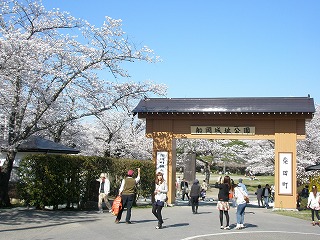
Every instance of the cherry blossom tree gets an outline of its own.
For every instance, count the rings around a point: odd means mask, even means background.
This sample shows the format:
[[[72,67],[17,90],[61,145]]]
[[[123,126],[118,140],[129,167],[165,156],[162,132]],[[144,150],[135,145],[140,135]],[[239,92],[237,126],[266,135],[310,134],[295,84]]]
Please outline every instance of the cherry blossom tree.
[[[310,177],[315,175],[319,176],[319,171],[314,171],[306,172],[305,167],[316,164],[320,164],[320,147],[319,149],[320,143],[320,106],[316,104],[316,111],[312,120],[306,124],[306,139],[301,141],[297,141],[297,177],[300,183],[307,183]]]
[[[158,95],[165,94],[165,86],[148,82],[137,82],[125,80],[131,75],[121,67],[121,63],[137,61],[156,62],[160,59],[149,48],[144,46],[138,49],[127,37],[121,28],[122,21],[107,17],[101,27],[96,27],[83,20],[72,17],[69,13],[56,10],[47,11],[39,0],[2,0],[0,4],[0,114],[7,119],[7,133],[2,142],[2,147],[7,153],[6,161],[2,167],[2,172],[4,176],[0,182],[4,189],[1,197],[3,205],[10,205],[8,194],[8,185],[17,146],[30,136],[51,129],[66,129],[66,124],[86,116],[97,115],[105,111],[119,107],[125,102],[142,97],[150,93]],[[100,75],[104,72],[104,78]]]
[[[119,158],[142,159],[152,159],[152,139],[146,138],[145,135],[145,121],[135,118],[130,112],[118,111],[108,111],[99,115],[97,119],[89,123],[84,124],[84,132],[83,136],[87,136],[86,144],[81,147],[80,146],[81,154],[86,155],[90,155],[105,156]]]
[[[305,167],[319,163],[320,163],[320,151],[319,147],[320,141],[320,107],[316,105],[316,111],[312,120],[306,123],[306,140],[297,140],[297,180],[299,184],[305,183],[309,181],[310,176],[317,175],[320,173],[316,172],[306,172]],[[274,141],[258,140],[254,141],[245,141],[248,145],[247,149],[248,153],[247,159],[248,169],[256,173],[270,174],[274,174]]]
[[[261,174],[274,174],[274,167],[275,163],[274,156],[275,155],[274,150],[274,142],[270,140],[247,140],[246,142],[245,140],[246,145],[245,152],[246,165],[248,166],[247,169],[248,172],[252,172],[254,175]]]

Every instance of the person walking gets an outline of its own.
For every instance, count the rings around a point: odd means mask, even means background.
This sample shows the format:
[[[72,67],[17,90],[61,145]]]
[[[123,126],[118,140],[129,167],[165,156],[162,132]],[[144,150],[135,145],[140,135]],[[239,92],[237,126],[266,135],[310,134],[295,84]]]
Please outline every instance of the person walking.
[[[203,180],[202,184],[201,185],[201,198],[204,202],[206,195],[206,193],[208,189],[208,185],[206,181],[207,180]]]
[[[110,202],[109,204],[108,195],[110,192],[110,182],[108,178],[106,173],[101,173],[99,179],[95,179],[100,183],[99,186],[98,204],[99,213],[103,213],[102,202],[104,201],[110,213],[112,211],[111,208],[112,208]]]
[[[195,179],[192,186],[191,187],[190,195],[191,201],[191,205],[193,214],[197,214],[198,213],[199,199],[201,190],[201,186],[199,184],[199,180],[197,179]]]
[[[134,172],[133,170],[129,170],[126,178],[122,180],[121,185],[119,191],[119,195],[121,196],[122,200],[122,207],[119,212],[116,218],[115,223],[119,223],[121,219],[122,214],[125,207],[127,208],[126,218],[126,222],[127,224],[131,224],[132,222],[130,221],[131,217],[131,213],[132,207],[134,201],[136,185],[140,180],[140,168],[138,168],[138,175],[134,180],[133,176]]]
[[[263,190],[261,185],[259,184],[257,189],[255,193],[257,197],[258,205],[260,207],[262,206],[263,208],[263,203],[262,194]]]
[[[162,213],[162,209],[164,206],[165,202],[167,198],[168,187],[166,182],[163,177],[163,173],[159,172],[156,175],[155,185],[154,198],[154,202],[152,206],[152,212],[157,219],[158,220],[158,224],[156,227],[156,229],[162,229],[163,222]]]
[[[248,194],[243,190],[242,186],[239,186],[239,183],[234,189],[234,196],[236,200],[237,207],[236,214],[237,224],[235,229],[239,230],[244,228],[244,221],[245,209],[247,205],[247,203],[245,199],[245,197],[248,197]]]
[[[229,213],[230,208],[229,201],[229,192],[231,188],[231,181],[229,176],[225,176],[223,179],[222,176],[221,176],[217,183],[216,181],[215,188],[219,189],[218,195],[218,199],[217,208],[219,211],[220,229],[224,229],[228,230],[230,229],[229,222],[230,222]],[[226,221],[226,225],[224,228],[223,223],[223,214],[225,215]]]
[[[266,209],[270,208],[269,207],[269,198],[271,194],[271,190],[269,184],[266,184],[264,188],[263,187],[262,195],[264,199],[264,204]]]
[[[180,185],[181,186],[182,196],[182,198],[183,202],[186,195],[188,199],[189,201],[190,199],[188,192],[189,191],[188,182],[184,179],[186,178],[183,178]]]
[[[313,184],[311,192],[309,194],[307,208],[311,209],[312,225],[315,226],[316,224],[320,226],[320,219],[319,215],[320,205],[320,194],[317,189],[317,186]],[[319,222],[315,222],[314,217],[315,214]]]

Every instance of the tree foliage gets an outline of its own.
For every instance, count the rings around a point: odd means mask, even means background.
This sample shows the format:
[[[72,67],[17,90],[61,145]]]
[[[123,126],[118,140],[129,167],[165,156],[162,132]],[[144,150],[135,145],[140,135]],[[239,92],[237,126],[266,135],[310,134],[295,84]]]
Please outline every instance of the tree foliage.
[[[145,138],[145,125],[143,121],[135,118],[130,111],[108,111],[100,114],[96,120],[90,123],[84,124],[84,129],[83,134],[87,140],[85,144],[82,148],[83,149],[82,154],[87,155],[94,155],[118,158],[141,159],[152,159],[152,139]]]
[[[42,131],[55,129],[58,134],[60,129],[65,129],[67,124],[87,116],[98,115],[104,111],[123,106],[129,101],[150,94],[164,94],[166,90],[164,86],[148,82],[136,82],[123,80],[131,75],[122,67],[122,63],[138,61],[157,62],[159,58],[154,55],[152,50],[145,46],[138,48],[130,41],[121,28],[122,21],[107,17],[101,27],[96,27],[84,20],[74,18],[69,13],[56,10],[47,11],[42,5],[41,1],[27,0],[5,0],[0,2],[0,114],[5,117],[7,130],[1,143],[1,147],[9,152],[3,168],[5,175],[4,185],[7,186],[17,146],[23,140]],[[9,204],[7,195],[1,197],[5,200],[5,204]],[[104,78],[100,73],[104,71]]]
[[[304,183],[309,182],[311,176],[319,176],[319,171],[314,171],[306,172],[305,167],[316,164],[320,164],[320,147],[319,149],[320,143],[320,106],[316,104],[316,111],[312,120],[306,124],[306,139],[302,141],[297,141],[297,177],[300,183]]]

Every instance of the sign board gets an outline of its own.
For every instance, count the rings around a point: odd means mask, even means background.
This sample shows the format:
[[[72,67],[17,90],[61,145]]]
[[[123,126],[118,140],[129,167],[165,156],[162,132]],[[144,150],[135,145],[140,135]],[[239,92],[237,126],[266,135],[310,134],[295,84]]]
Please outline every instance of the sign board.
[[[191,126],[191,134],[231,134],[250,135],[254,135],[255,133],[255,127],[251,126]]]
[[[167,181],[167,173],[168,157],[168,152],[162,151],[164,152],[157,152],[157,156],[156,169],[156,173],[159,172],[163,173],[164,180]]]
[[[292,173],[293,169],[292,168],[292,153],[279,153],[279,195],[292,195],[292,182],[293,184]]]

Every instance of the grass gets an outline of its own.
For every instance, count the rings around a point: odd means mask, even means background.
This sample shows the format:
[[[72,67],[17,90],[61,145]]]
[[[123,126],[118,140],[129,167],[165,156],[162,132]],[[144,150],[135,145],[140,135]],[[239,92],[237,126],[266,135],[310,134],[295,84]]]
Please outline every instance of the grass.
[[[255,192],[258,187],[258,185],[262,185],[262,189],[266,184],[269,184],[269,186],[274,185],[274,176],[257,176],[255,180],[251,180],[250,178],[242,176],[232,175],[230,176],[234,181],[236,184],[241,177],[243,180],[243,182],[246,186],[248,191],[251,192]]]
[[[281,210],[277,211],[274,211],[274,213],[282,215],[287,216],[293,217],[305,220],[311,221],[311,214],[310,210],[294,211],[288,211]]]

